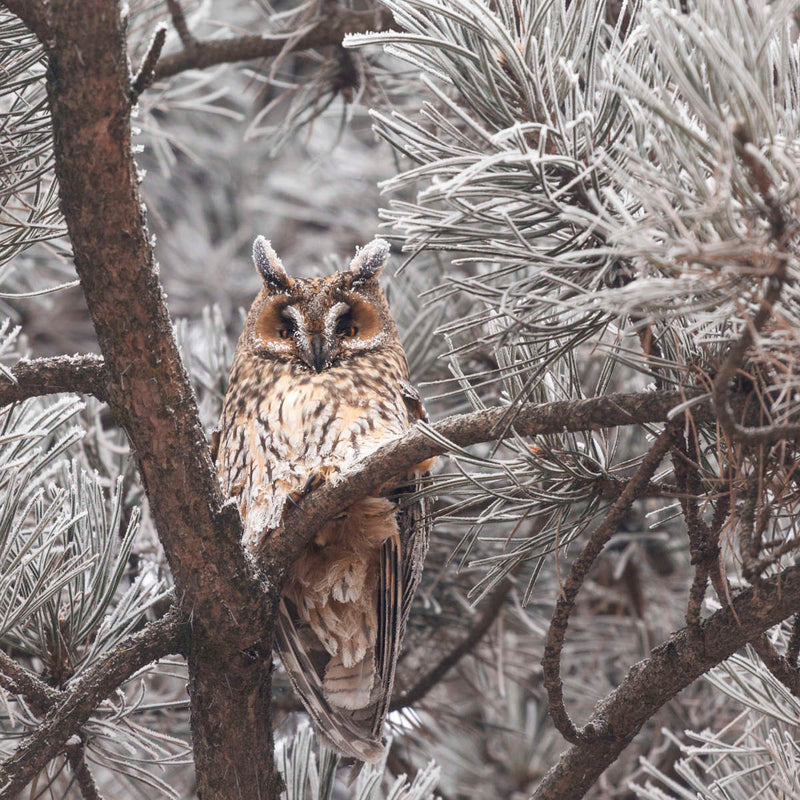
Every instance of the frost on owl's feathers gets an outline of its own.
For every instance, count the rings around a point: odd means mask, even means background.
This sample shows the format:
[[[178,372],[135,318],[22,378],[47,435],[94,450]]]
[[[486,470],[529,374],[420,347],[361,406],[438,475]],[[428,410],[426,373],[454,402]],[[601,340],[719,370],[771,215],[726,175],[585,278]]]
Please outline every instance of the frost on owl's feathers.
[[[263,236],[257,236],[253,245],[253,258],[255,267],[266,283],[281,291],[290,288],[292,282],[285,270],[284,266],[272,247],[270,242]]]
[[[390,252],[390,246],[384,239],[376,239],[366,245],[357,252],[350,265],[350,270],[357,276],[352,285],[356,286],[376,276],[384,267]]]
[[[311,484],[334,483],[373,451],[404,434],[425,414],[418,399],[409,400],[408,363],[387,300],[376,278],[388,259],[389,244],[378,238],[357,251],[346,270],[318,278],[290,277],[266,238],[258,236],[253,245],[253,260],[265,283],[253,303],[239,340],[221,418],[218,472],[224,493],[236,499],[245,527],[243,544],[257,557],[265,537],[280,527],[286,505],[299,499]],[[380,491],[357,501],[320,525],[290,570],[282,592],[275,644],[293,685],[322,738],[347,756],[373,761],[383,755],[382,732],[391,697],[397,659],[427,545],[430,525],[424,499],[397,507]],[[420,469],[397,476],[397,484],[415,483]]]

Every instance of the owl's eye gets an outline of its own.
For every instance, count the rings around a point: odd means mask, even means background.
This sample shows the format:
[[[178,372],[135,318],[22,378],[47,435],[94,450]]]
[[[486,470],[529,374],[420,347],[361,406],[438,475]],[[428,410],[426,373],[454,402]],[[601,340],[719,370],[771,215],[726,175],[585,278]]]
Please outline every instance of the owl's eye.
[[[293,336],[295,329],[294,323],[289,319],[284,317],[280,326],[277,331],[279,338],[285,340],[290,338]]]
[[[349,314],[344,314],[339,320],[337,324],[337,335],[349,338],[357,336],[358,332],[358,328],[354,323],[352,316]]]

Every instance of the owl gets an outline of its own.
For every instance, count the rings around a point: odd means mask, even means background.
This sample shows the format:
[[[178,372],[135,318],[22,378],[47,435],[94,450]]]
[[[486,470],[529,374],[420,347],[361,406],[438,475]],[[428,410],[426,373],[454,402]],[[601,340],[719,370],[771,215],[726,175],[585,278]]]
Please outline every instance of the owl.
[[[266,238],[257,237],[253,249],[255,267],[265,282],[251,308],[237,347],[220,421],[217,466],[224,493],[237,501],[243,522],[243,546],[256,556],[266,536],[280,527],[284,509],[316,484],[337,481],[366,456],[426,418],[420,396],[408,381],[408,362],[386,300],[377,279],[389,253],[389,245],[378,238],[357,252],[348,269],[324,278],[290,278]],[[282,591],[275,645],[293,685],[323,739],[341,753],[367,762],[383,756],[382,731],[391,697],[397,659],[429,539],[429,523],[424,501],[403,504],[378,492],[353,504],[320,527],[292,568]],[[397,484],[412,492],[431,465],[426,461],[398,478]]]

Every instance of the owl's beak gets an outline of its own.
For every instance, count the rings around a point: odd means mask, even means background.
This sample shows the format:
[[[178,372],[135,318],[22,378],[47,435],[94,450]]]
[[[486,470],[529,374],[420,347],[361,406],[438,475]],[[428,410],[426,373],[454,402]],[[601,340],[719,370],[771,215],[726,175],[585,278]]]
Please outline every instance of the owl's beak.
[[[328,358],[328,354],[324,337],[322,334],[315,334],[311,336],[310,343],[311,366],[318,374],[327,366]]]

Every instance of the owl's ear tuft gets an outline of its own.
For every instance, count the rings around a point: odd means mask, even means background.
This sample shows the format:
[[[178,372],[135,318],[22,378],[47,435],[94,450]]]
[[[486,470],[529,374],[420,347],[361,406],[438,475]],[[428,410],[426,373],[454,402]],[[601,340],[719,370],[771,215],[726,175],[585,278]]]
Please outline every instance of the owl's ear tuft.
[[[390,246],[384,239],[376,239],[359,249],[351,262],[350,269],[354,276],[353,285],[361,284],[378,275],[385,265],[390,252]]]
[[[266,283],[272,288],[282,291],[288,291],[292,285],[292,279],[288,276],[282,263],[266,238],[260,235],[255,238],[253,246],[253,258],[256,269]]]

